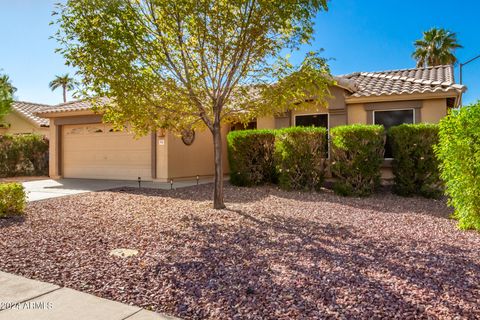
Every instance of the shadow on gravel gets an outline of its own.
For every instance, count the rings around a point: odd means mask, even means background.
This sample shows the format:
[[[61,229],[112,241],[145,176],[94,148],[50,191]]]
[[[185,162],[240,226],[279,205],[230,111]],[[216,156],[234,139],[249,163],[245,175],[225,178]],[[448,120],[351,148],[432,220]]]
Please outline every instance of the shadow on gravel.
[[[191,319],[396,319],[420,318],[441,319],[478,319],[480,271],[480,237],[476,234],[462,233],[445,221],[428,217],[409,217],[382,214],[383,210],[412,206],[415,210],[436,209],[428,199],[421,205],[403,204],[403,199],[395,196],[376,196],[364,199],[341,198],[328,193],[308,193],[286,192],[269,187],[249,188],[225,187],[229,210],[214,211],[209,209],[211,186],[201,186],[171,191],[127,189],[60,198],[29,204],[27,219],[14,227],[0,229],[0,266],[2,270],[76,289],[106,298]],[[108,254],[113,248],[133,248],[139,250],[139,255],[128,259],[119,259]],[[355,209],[376,207],[377,214],[365,214]],[[426,225],[412,231],[407,228],[417,221],[425,221]],[[378,224],[370,224],[373,218],[380,220]],[[0,220],[0,226],[4,227],[8,220]],[[328,209],[315,211],[319,206]]]
[[[340,315],[347,318],[421,318],[433,317],[448,318],[454,315],[473,318],[478,310],[478,284],[480,280],[480,266],[451,245],[431,246],[426,242],[412,241],[407,244],[387,239],[380,241],[359,234],[352,228],[327,225],[310,220],[276,216],[256,217],[240,210],[231,210],[232,214],[240,215],[246,222],[227,228],[214,222],[192,220],[189,233],[196,241],[195,253],[190,256],[180,254],[169,258],[173,263],[158,261],[155,271],[160,281],[174,287],[176,302],[176,314],[192,318],[232,318],[249,316],[253,318],[272,319],[280,317],[301,318],[336,318]],[[198,307],[197,301],[201,301],[202,307]],[[217,308],[219,313],[211,313]],[[184,245],[179,241],[178,246]]]
[[[277,186],[245,187],[236,187],[226,183],[225,188],[225,200],[227,204],[253,203],[272,196],[291,200],[319,203],[330,203],[365,210],[388,213],[410,213],[423,214],[441,218],[448,218],[453,213],[453,209],[447,206],[446,199],[430,199],[419,197],[402,197],[391,193],[388,188],[382,188],[376,193],[368,197],[345,197],[336,195],[330,190],[324,189],[320,192],[308,192],[290,191],[280,190]],[[191,201],[212,201],[212,196],[213,184],[204,184],[206,185],[195,186],[173,190],[169,190],[126,188],[115,189],[109,191],[167,197]]]
[[[0,218],[0,229],[2,228],[6,228],[11,226],[20,225],[24,223],[25,221],[25,217],[23,216],[13,216],[15,217]]]

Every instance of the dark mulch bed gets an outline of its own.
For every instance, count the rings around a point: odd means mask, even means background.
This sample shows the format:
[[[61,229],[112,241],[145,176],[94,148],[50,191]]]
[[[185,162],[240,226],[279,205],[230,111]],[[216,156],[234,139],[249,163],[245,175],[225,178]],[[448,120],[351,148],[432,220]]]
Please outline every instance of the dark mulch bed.
[[[304,319],[327,318],[471,318],[480,317],[480,233],[457,231],[454,221],[447,218],[450,211],[442,201],[399,197],[385,193],[362,199],[338,197],[328,192],[318,194],[287,192],[268,187],[250,189],[226,187],[227,210],[217,211],[210,209],[211,184],[177,191],[143,190],[131,189],[85,194],[37,202],[29,205],[25,219],[0,220],[0,269],[6,271],[70,287],[104,297],[191,319]],[[137,257],[125,259],[108,256],[113,248],[135,248],[141,252]]]

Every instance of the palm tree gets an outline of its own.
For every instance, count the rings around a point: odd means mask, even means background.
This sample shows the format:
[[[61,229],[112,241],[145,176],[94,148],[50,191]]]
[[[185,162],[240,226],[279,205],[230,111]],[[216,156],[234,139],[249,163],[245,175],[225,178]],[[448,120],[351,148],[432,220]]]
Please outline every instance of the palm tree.
[[[17,90],[12,84],[10,79],[8,75],[4,74],[5,75],[0,75],[0,127],[2,127],[3,121],[4,116],[10,112],[13,101],[13,94]]]
[[[458,42],[456,34],[445,29],[441,28],[433,28],[423,33],[423,38],[414,42],[415,48],[416,48],[412,56],[417,62],[417,67],[433,66],[450,64],[454,64],[458,61],[453,52],[458,48],[464,48]]]
[[[0,88],[3,90],[5,90],[11,94],[9,95],[13,95],[17,90],[11,83],[11,81],[8,75],[4,74],[5,75],[0,75]]]
[[[49,83],[49,86],[52,91],[56,90],[57,88],[62,87],[63,91],[63,100],[64,104],[67,101],[66,96],[67,91],[70,91],[74,89],[76,83],[74,79],[70,77],[68,73],[66,75],[60,76],[57,75],[54,80]]]

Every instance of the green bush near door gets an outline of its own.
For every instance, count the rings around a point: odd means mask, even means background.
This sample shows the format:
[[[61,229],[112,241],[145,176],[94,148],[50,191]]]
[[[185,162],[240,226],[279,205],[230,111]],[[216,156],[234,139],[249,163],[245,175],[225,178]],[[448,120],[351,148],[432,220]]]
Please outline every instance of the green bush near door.
[[[259,185],[275,181],[275,166],[274,162],[275,134],[275,130],[241,130],[230,132],[227,136],[229,164],[230,164],[230,181],[233,185],[242,186],[250,186]]]
[[[327,129],[320,127],[291,127],[276,131],[275,148],[275,160],[277,171],[279,187],[288,190],[320,190],[324,181],[326,148],[327,142]]]
[[[380,169],[383,162],[384,148],[385,138],[384,127],[379,125],[369,125],[355,124],[335,127],[330,130],[330,135],[331,147],[330,151],[332,172],[337,179],[334,185],[334,191],[341,195],[367,196],[373,193],[380,183],[381,173]]]
[[[440,161],[441,177],[445,183],[446,189],[446,193],[449,197],[449,204],[453,206],[455,210],[453,216],[459,220],[459,227],[463,229],[473,229],[480,230],[480,101],[475,104],[466,106],[456,110],[452,110],[448,116],[441,120],[439,134],[439,143],[435,150]]]
[[[398,126],[392,127],[388,132],[391,143],[393,156],[392,169],[394,176],[394,185],[393,189],[395,193],[403,196],[420,195],[427,197],[439,197],[442,193],[442,184],[439,175],[439,162],[434,151],[434,147],[438,142],[438,125],[432,124],[404,124]]]

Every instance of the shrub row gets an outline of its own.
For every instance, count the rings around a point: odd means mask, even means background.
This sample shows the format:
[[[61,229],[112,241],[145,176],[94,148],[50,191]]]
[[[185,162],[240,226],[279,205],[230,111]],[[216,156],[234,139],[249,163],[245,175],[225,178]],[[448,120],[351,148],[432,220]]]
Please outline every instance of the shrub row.
[[[416,194],[426,197],[438,197],[442,192],[442,184],[439,175],[439,162],[434,151],[434,147],[438,142],[438,125],[430,124],[406,124],[398,126],[392,127],[388,133],[391,143],[394,160],[392,168],[394,176],[394,192],[403,196],[410,196]]]
[[[325,154],[327,142],[327,132],[325,128],[305,127],[293,127],[284,129],[278,131],[276,136],[275,147],[276,172],[278,173],[278,182],[281,187],[288,190],[319,190],[323,184],[324,180],[325,166]]]
[[[26,134],[24,135],[6,135],[0,136],[0,177],[6,177],[24,175],[48,175],[48,140],[40,135],[34,134]]]
[[[227,137],[229,162],[230,166],[230,182],[235,185],[242,186],[250,186],[273,182],[275,178],[274,155],[275,132],[272,130],[240,130],[229,133]]]
[[[19,215],[23,214],[26,204],[26,195],[24,189],[22,185],[18,183],[2,183],[0,186],[0,218],[15,215]]]
[[[230,167],[230,180],[232,184],[240,186],[250,186],[268,183],[278,183],[283,188],[289,190],[319,190],[323,184],[326,166],[327,132],[325,128],[305,127],[292,127],[279,130],[255,130],[233,131],[227,136]],[[345,195],[366,195],[372,192],[380,180],[380,166],[382,161],[384,138],[383,127],[378,126],[352,125],[333,128],[331,132],[332,141],[331,154],[332,171],[338,179],[335,188],[336,192]]]
[[[327,133],[324,128],[304,127],[294,127],[278,130],[256,130],[234,131],[227,136],[232,185],[250,186],[268,183],[277,183],[283,188],[289,190],[319,190],[323,184],[327,160]],[[330,129],[330,159],[331,170],[336,180],[334,187],[335,192],[342,195],[366,196],[374,192],[380,183],[385,141],[384,127],[376,125],[347,125]],[[427,196],[437,195],[440,189],[437,167],[438,163],[433,152],[433,145],[438,141],[438,129],[436,125],[418,124],[420,125],[404,125],[392,128],[388,134],[392,141],[394,154],[393,171],[395,175],[395,184],[394,191],[405,196],[416,194]]]
[[[385,138],[383,126],[375,125],[365,125],[353,124],[355,125],[340,126],[331,129],[331,150],[332,172],[338,179],[335,183],[334,188],[335,192],[342,195],[350,195],[365,196],[373,193],[380,183],[381,174],[380,170],[383,159]]]
[[[480,102],[469,106],[465,106],[457,110],[454,110],[440,122],[439,137],[439,143],[436,148],[436,152],[441,162],[441,177],[445,183],[446,193],[449,197],[449,202],[455,209],[453,216],[458,219],[460,228],[480,230],[480,113]]]

